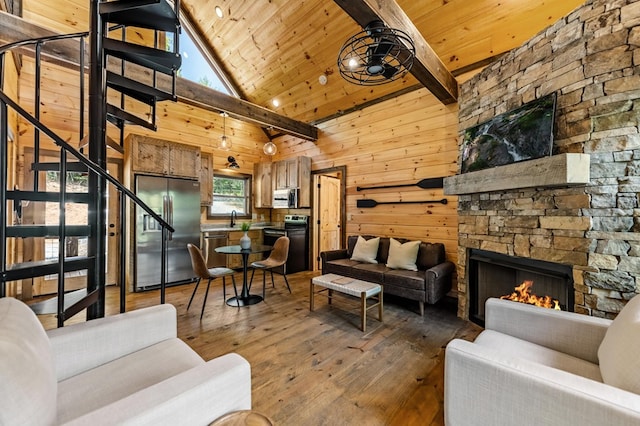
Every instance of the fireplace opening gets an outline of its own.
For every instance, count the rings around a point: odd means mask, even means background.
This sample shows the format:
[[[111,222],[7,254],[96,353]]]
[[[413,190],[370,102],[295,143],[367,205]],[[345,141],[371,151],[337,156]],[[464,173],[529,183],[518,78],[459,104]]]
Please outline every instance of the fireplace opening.
[[[531,291],[539,296],[548,296],[559,301],[560,310],[573,311],[574,307],[574,295],[573,288],[572,267],[568,265],[506,255],[483,250],[471,249],[469,253],[468,271],[470,299],[469,319],[477,324],[484,326],[485,316],[485,303],[488,298],[494,297],[498,298],[513,293],[514,289],[526,281],[532,281]]]

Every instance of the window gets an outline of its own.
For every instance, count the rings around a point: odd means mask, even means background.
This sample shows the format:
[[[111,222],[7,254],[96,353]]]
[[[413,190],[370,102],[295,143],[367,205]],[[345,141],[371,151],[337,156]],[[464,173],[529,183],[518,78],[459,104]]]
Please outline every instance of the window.
[[[213,178],[213,201],[208,213],[209,218],[224,217],[229,216],[234,209],[239,217],[251,217],[251,175],[229,175],[216,173]]]
[[[230,83],[226,81],[222,71],[217,65],[212,57],[206,53],[206,49],[197,37],[192,29],[191,23],[181,18],[182,30],[179,35],[179,43],[182,62],[181,67],[178,71],[178,76],[208,87],[223,93],[238,97],[231,89]],[[173,51],[173,34],[167,32],[166,46],[166,50]]]

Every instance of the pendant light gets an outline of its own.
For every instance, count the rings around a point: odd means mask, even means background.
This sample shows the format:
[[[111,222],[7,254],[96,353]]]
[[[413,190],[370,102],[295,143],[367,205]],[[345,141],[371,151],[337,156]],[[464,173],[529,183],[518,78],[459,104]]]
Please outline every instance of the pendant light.
[[[232,147],[232,143],[230,139],[226,136],[226,117],[229,115],[225,112],[221,112],[220,114],[223,118],[223,134],[220,139],[219,148],[225,151],[229,151]]]
[[[276,154],[277,150],[277,146],[271,141],[268,142],[263,145],[263,152],[267,155],[268,155],[272,156]]]

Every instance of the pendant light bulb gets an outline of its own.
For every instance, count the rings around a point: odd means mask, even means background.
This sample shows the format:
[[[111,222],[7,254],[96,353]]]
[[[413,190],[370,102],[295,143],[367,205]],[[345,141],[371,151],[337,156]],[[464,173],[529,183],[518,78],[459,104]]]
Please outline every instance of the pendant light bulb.
[[[273,142],[269,141],[270,142],[265,143],[263,147],[263,152],[267,155],[271,155],[271,156],[275,155],[277,151],[277,147]]]
[[[226,118],[228,114],[225,112],[221,112],[221,114],[223,118],[223,134],[220,139],[219,148],[225,151],[229,151],[232,147],[232,143],[230,139],[226,136]]]

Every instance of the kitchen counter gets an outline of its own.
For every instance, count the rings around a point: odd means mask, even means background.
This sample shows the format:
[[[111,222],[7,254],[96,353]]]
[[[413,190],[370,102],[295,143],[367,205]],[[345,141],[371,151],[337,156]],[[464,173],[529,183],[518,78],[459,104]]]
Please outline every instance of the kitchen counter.
[[[241,220],[233,228],[227,224],[201,223],[200,228],[201,232],[223,232],[238,231],[242,231],[241,226]],[[261,223],[252,223],[250,230],[261,230],[268,227],[272,227],[275,226],[271,223],[259,222]]]

